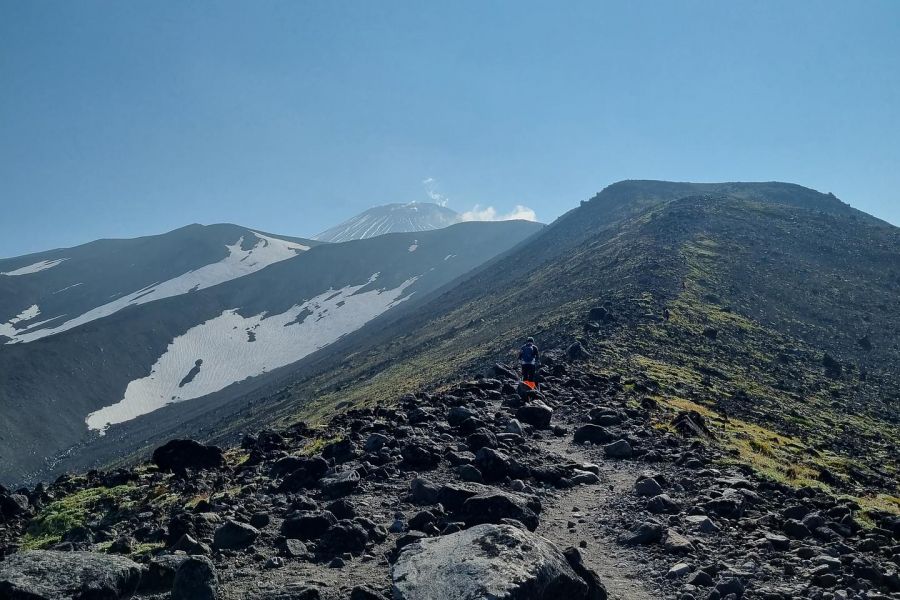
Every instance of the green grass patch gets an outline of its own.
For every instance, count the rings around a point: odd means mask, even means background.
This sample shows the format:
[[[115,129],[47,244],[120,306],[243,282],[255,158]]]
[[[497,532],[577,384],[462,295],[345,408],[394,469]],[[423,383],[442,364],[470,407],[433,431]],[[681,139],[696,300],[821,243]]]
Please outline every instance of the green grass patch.
[[[44,548],[59,542],[65,533],[75,527],[84,525],[87,521],[101,513],[105,516],[125,510],[131,507],[133,503],[128,500],[138,488],[131,485],[123,485],[112,488],[100,487],[79,491],[49,504],[30,522],[21,543],[25,549],[33,549]]]

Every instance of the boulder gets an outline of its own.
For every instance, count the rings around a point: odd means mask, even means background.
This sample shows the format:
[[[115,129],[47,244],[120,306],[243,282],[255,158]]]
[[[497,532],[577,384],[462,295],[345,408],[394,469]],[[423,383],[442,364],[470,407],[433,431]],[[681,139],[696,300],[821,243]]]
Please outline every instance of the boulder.
[[[700,533],[709,534],[719,533],[720,529],[708,516],[702,515],[690,515],[685,518],[686,522],[697,529]]]
[[[380,433],[371,433],[366,440],[363,447],[364,451],[368,453],[374,453],[379,451],[390,442],[390,438]]]
[[[633,454],[633,449],[627,440],[621,438],[620,440],[606,445],[603,448],[605,456],[609,458],[630,458]]]
[[[667,573],[666,576],[669,579],[679,579],[684,577],[688,575],[692,570],[692,566],[687,563],[681,562],[672,566]]]
[[[593,598],[588,583],[574,571],[558,548],[542,537],[509,525],[480,525],[460,532],[436,538],[423,539],[408,545],[404,548],[392,570],[394,600],[429,600],[439,598],[458,600],[474,600],[486,598],[503,598],[511,600],[548,600],[562,598],[569,600],[588,600]]]
[[[586,600],[608,600],[608,593],[599,576],[585,565],[580,551],[574,547],[569,547],[563,553],[571,568],[588,584],[589,590]]]
[[[329,498],[338,498],[350,494],[359,486],[360,480],[360,476],[356,470],[348,470],[325,477],[320,482],[320,486],[324,495]]]
[[[628,533],[621,537],[622,543],[626,545],[644,545],[656,543],[661,541],[666,532],[666,528],[662,525],[651,521],[647,521],[637,525]]]
[[[325,445],[322,450],[322,457],[326,459],[333,460],[338,464],[341,464],[357,458],[358,453],[354,442],[348,438],[337,440]]]
[[[317,483],[325,474],[329,467],[327,461],[321,457],[291,457],[297,459],[293,464],[293,468],[289,474],[285,477],[280,486],[279,490],[286,493],[297,492],[307,488],[314,487]]]
[[[470,418],[477,418],[478,414],[476,411],[466,407],[458,406],[450,409],[447,418],[448,424],[453,427],[457,427]]]
[[[41,550],[35,550],[13,554],[0,563],[0,598],[36,600],[66,600],[74,598],[100,598],[112,600],[131,597],[137,589],[141,578],[141,567],[125,557],[87,552],[61,552]]]
[[[637,479],[634,488],[635,488],[635,492],[638,496],[649,497],[653,497],[662,494],[663,488],[656,479],[649,477]]]
[[[811,532],[802,522],[792,519],[788,519],[783,524],[782,529],[789,537],[797,539],[804,539],[811,536]]]
[[[681,509],[680,505],[665,494],[660,494],[650,499],[647,506],[648,511],[655,514],[676,514],[680,513]]]
[[[523,437],[525,436],[525,432],[524,428],[522,424],[519,420],[515,419],[510,419],[504,427],[504,432],[514,434]]]
[[[517,379],[518,376],[514,370],[500,363],[495,363],[493,369],[496,376],[501,377],[508,379]]]
[[[721,497],[713,499],[707,502],[703,505],[706,512],[719,517],[736,519],[742,516],[744,508],[743,498],[736,493],[727,493]],[[732,492],[732,490],[727,491]]]
[[[168,442],[154,451],[152,457],[152,462],[162,471],[183,474],[188,470],[204,470],[220,468],[224,465],[224,455],[222,449],[216,446],[208,446],[191,439],[176,439]]]
[[[474,466],[470,464],[464,464],[457,468],[457,473],[462,481],[482,483],[483,479],[481,472]]]
[[[413,468],[424,469],[428,470],[436,468],[440,462],[441,456],[438,450],[426,444],[419,442],[409,442],[402,448],[401,453],[405,464]]]
[[[330,511],[302,511],[301,513],[290,517],[284,520],[281,527],[281,533],[284,537],[294,539],[308,540],[317,538],[324,534],[329,528],[338,521]]]
[[[673,530],[669,529],[663,542],[663,547],[666,552],[673,554],[688,554],[694,550],[693,544],[691,542],[688,538]]]
[[[605,428],[601,426],[593,424],[589,424],[579,427],[574,434],[574,442],[580,444],[588,442],[595,444],[607,443],[614,439],[613,434]]]
[[[707,426],[705,418],[699,413],[695,411],[680,411],[675,417],[672,422],[680,434],[686,437],[711,437],[711,432]]]
[[[438,496],[440,488],[438,485],[428,480],[420,478],[414,478],[410,484],[410,500],[416,504],[433,504],[438,502]]]
[[[181,564],[176,573],[171,593],[171,600],[215,600],[217,596],[216,590],[217,578],[215,568],[208,558],[200,556],[192,556]]]
[[[499,524],[504,519],[514,519],[525,525],[529,530],[534,531],[538,525],[538,517],[535,511],[525,500],[517,496],[498,491],[494,493],[481,494],[471,497],[464,502],[461,510],[463,520],[469,525],[475,525],[488,523],[493,524]]]
[[[355,586],[351,591],[350,596],[350,600],[386,600],[386,597],[377,591],[367,586]]]
[[[437,493],[435,501],[443,505],[447,510],[454,511],[460,510],[466,500],[480,494],[490,494],[497,490],[494,488],[476,483],[449,483],[440,487]]]
[[[571,361],[581,360],[590,358],[591,354],[586,350],[580,341],[576,341],[567,348],[566,353],[567,358]]]
[[[278,541],[276,545],[280,553],[289,558],[297,558],[305,556],[308,552],[306,545],[301,541],[297,539],[287,538],[283,538]]]
[[[745,588],[742,582],[736,578],[721,578],[715,587],[715,591],[719,593],[722,598],[732,595],[737,598],[741,598],[744,594]]]
[[[25,514],[29,511],[29,502],[27,497],[21,494],[16,494],[0,493],[0,520],[12,518]]]
[[[472,452],[476,452],[483,448],[496,448],[498,445],[498,440],[495,434],[485,427],[480,427],[467,437],[467,444]]]
[[[273,463],[270,469],[269,473],[272,478],[280,478],[304,466],[309,459],[308,457],[291,455],[280,458]]]
[[[253,544],[260,532],[253,526],[233,520],[228,520],[225,524],[221,526],[215,531],[213,543],[215,548],[221,550],[241,550]]]
[[[524,406],[518,409],[515,417],[520,421],[531,425],[537,429],[549,429],[553,410],[541,402],[536,403]]]
[[[340,554],[347,552],[354,554],[360,554],[364,551],[369,538],[368,534],[364,528],[356,522],[348,520],[342,520],[335,524],[325,532],[321,539],[321,548],[326,551],[333,554]]]
[[[509,470],[510,465],[509,458],[504,454],[491,448],[483,447],[476,453],[475,465],[487,481],[501,479],[506,475]]]
[[[171,547],[171,551],[181,551],[193,555],[208,555],[212,553],[211,548],[205,544],[197,540],[188,534],[183,534]]]
[[[140,581],[140,590],[148,592],[157,592],[170,591],[174,583],[175,576],[178,569],[189,557],[179,554],[177,555],[161,555],[151,559]]]

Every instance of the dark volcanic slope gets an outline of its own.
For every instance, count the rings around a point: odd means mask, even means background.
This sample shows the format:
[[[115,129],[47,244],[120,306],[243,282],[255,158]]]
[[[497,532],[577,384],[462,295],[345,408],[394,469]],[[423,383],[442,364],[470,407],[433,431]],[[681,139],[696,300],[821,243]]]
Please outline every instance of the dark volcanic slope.
[[[0,392],[0,480],[12,482],[61,468],[56,459],[75,461],[87,454],[93,460],[109,460],[142,445],[150,434],[164,435],[167,427],[181,423],[180,410],[192,415],[220,408],[228,400],[264,383],[270,373],[340,338],[393,306],[412,302],[513,246],[542,226],[521,221],[500,223],[465,223],[437,231],[392,235],[341,244],[322,244],[244,276],[213,286],[135,306],[60,333],[30,342],[0,346],[0,372],[5,382]],[[144,405],[149,401],[157,408],[170,400],[184,401],[112,427],[101,440],[87,430],[85,419],[94,412],[117,403],[125,397],[139,400],[129,405],[126,416],[145,413]],[[99,443],[103,450],[94,451],[91,445]],[[201,403],[211,395],[215,401]]]
[[[72,248],[59,249],[8,259],[0,259],[0,342],[6,342],[3,325],[32,305],[39,306],[40,315],[15,323],[15,330],[20,331],[29,326],[29,334],[53,328],[107,304],[112,313],[114,301],[133,296],[138,301],[156,285],[226,260],[232,249],[239,258],[246,256],[240,265],[230,265],[205,276],[207,282],[227,276],[240,276],[239,266],[249,273],[260,255],[265,261],[283,260],[320,242],[282,236],[269,236],[240,226],[227,224],[205,226],[194,224],[164,234],[130,239],[114,239],[100,240]],[[284,245],[283,252],[265,253],[275,247],[275,241]],[[168,293],[184,293],[174,288]]]
[[[488,264],[416,311],[398,315],[393,323],[363,330],[307,361],[297,373],[298,384],[262,400],[246,418],[249,422],[283,418],[321,418],[340,406],[366,404],[453,379],[460,369],[478,368],[510,353],[528,333],[545,343],[565,344],[581,336],[598,370],[626,373],[658,401],[705,411],[722,421],[722,438],[736,457],[784,480],[821,484],[870,496],[873,503],[895,502],[897,423],[900,322],[900,230],[847,206],[832,196],[790,184],[682,184],[628,181],[611,186],[508,254]],[[592,307],[605,307],[608,317],[587,317]],[[774,449],[767,436],[788,435]],[[223,435],[230,429],[220,422],[211,428]],[[599,321],[585,332],[587,321]]]

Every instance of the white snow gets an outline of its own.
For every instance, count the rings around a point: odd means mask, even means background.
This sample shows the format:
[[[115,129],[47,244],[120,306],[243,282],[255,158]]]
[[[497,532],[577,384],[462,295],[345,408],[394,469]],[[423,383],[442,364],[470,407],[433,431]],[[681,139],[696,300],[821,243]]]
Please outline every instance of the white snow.
[[[36,263],[8,272],[0,272],[0,275],[13,276],[19,276],[32,274],[52,268],[67,260],[67,258],[61,258],[63,259],[46,260]]]
[[[364,239],[395,232],[406,232],[425,231],[443,228],[460,221],[451,211],[445,211],[434,205],[420,206],[412,203],[404,205],[391,205],[375,207],[315,236],[319,240],[336,243],[359,239]]]
[[[192,328],[172,341],[165,352],[152,367],[150,375],[130,382],[122,400],[88,415],[86,422],[91,430],[105,430],[109,425],[125,422],[163,407],[168,404],[198,398],[220,390],[234,383],[292,363],[336,341],[411,296],[403,292],[418,279],[413,277],[394,289],[359,291],[379,277],[377,272],[365,283],[336,290],[332,289],[276,315],[259,314],[242,318],[237,309],[227,310],[218,316]],[[199,359],[203,359],[200,369],[191,381],[178,387]],[[255,341],[249,341],[251,331]]]
[[[456,256],[455,254],[449,254],[442,260],[446,261]]]
[[[250,250],[242,250],[243,237],[231,245],[225,245],[230,254],[222,260],[196,269],[169,280],[153,284],[90,310],[53,328],[40,329],[28,332],[21,332],[8,343],[25,343],[53,335],[113,314],[129,306],[142,304],[207,288],[256,272],[272,264],[294,257],[298,252],[308,250],[308,246],[252,232],[259,240]]]
[[[27,308],[5,323],[0,323],[0,336],[4,336],[12,338],[16,336],[17,330],[14,326],[18,323],[30,321],[37,317],[41,313],[39,306],[35,304]]]
[[[68,286],[56,291],[57,292],[53,292],[54,295],[68,290],[79,286],[83,285],[83,282],[79,282],[81,283],[76,283]]]

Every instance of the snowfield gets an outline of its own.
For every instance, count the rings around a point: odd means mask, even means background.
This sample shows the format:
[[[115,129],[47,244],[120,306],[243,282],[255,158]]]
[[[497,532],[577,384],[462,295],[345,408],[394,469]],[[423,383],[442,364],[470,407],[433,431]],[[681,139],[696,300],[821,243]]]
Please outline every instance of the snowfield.
[[[26,343],[63,332],[87,323],[113,314],[129,306],[142,304],[207,288],[256,272],[272,264],[294,257],[299,252],[309,250],[308,246],[252,232],[259,240],[250,250],[242,250],[243,237],[233,244],[225,246],[229,252],[228,256],[218,262],[207,265],[160,283],[156,283],[94,308],[55,327],[28,331],[19,331],[8,343]]]
[[[67,260],[67,258],[61,258],[63,259],[50,260],[46,260],[11,271],[7,272],[0,272],[0,275],[11,276],[19,276],[32,274],[52,268]]]
[[[85,419],[89,429],[103,431],[110,425],[125,422],[173,403],[199,398],[223,389],[229,385],[295,362],[337,340],[410,297],[403,294],[419,277],[413,277],[394,289],[359,291],[377,280],[378,272],[365,283],[336,290],[331,289],[282,313],[269,316],[266,312],[243,318],[236,309],[224,311],[221,315],[192,328],[172,341],[165,352],[152,367],[150,375],[130,382],[121,401],[92,413]]]
[[[16,316],[4,323],[0,323],[0,336],[13,337],[17,334],[17,330],[15,326],[18,323],[30,321],[40,315],[40,310],[39,306],[35,304],[24,310]]]

